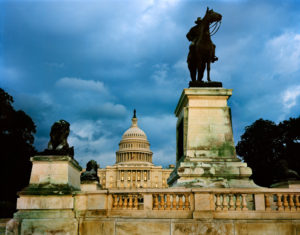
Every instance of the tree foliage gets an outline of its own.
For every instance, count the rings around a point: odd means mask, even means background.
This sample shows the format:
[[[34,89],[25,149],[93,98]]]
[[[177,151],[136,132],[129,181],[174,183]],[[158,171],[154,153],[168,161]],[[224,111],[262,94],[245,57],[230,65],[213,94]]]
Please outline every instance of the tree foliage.
[[[28,184],[31,170],[31,166],[30,157],[34,155],[36,151],[33,146],[34,138],[33,134],[36,132],[36,128],[31,118],[24,112],[20,110],[17,111],[12,107],[13,99],[10,95],[0,88],[0,149],[1,169],[0,174],[1,180],[0,186],[1,190],[0,199],[0,217],[10,217],[15,209],[16,193]]]
[[[296,118],[291,118],[282,122],[277,125],[272,121],[260,119],[256,121],[251,125],[245,128],[245,132],[242,136],[236,147],[237,153],[252,169],[253,173],[251,176],[255,183],[262,186],[269,186],[277,181],[291,177],[293,177],[297,174],[296,172],[300,173],[299,153],[300,149],[300,117]]]

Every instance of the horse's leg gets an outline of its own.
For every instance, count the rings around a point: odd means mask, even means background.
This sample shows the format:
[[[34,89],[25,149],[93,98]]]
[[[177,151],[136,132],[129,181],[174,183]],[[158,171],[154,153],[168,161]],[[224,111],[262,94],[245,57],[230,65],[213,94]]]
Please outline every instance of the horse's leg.
[[[205,67],[205,63],[202,59],[198,65],[198,81],[202,81],[204,75]]]
[[[196,81],[196,66],[192,63],[188,63],[188,67],[190,72],[191,79],[192,81]]]
[[[210,82],[211,81],[210,78],[210,61],[208,61],[207,64],[207,81]]]

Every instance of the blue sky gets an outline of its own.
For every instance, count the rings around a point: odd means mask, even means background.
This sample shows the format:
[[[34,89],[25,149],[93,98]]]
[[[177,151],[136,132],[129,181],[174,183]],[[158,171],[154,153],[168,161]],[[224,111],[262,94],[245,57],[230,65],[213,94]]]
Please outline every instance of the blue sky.
[[[95,159],[102,166],[114,164],[116,151],[123,132],[130,126],[133,108],[136,108],[140,126],[146,133],[154,153],[153,163],[165,166],[175,162],[175,130],[176,120],[173,113],[183,88],[188,88],[189,75],[186,63],[189,43],[185,36],[198,16],[203,17],[207,6],[222,14],[223,18],[220,30],[211,38],[217,47],[215,51],[220,60],[211,66],[211,80],[221,81],[224,88],[233,88],[233,95],[228,102],[232,109],[234,139],[238,141],[245,128],[260,117],[278,122],[291,117],[298,117],[300,112],[300,1],[235,0],[203,1],[154,0],[148,1],[137,0],[57,1],[0,1],[0,86],[14,97],[16,109],[21,109],[31,116],[37,126],[35,145],[39,151],[45,149],[49,140],[50,127],[56,120],[65,119],[72,125],[68,143],[75,146],[75,157],[83,167],[91,159]]]

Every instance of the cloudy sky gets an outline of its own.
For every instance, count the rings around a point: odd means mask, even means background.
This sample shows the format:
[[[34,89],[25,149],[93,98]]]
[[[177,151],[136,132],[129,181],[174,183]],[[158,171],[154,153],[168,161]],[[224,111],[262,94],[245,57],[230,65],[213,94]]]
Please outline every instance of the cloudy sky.
[[[221,28],[212,38],[217,47],[216,51],[219,61],[212,65],[212,79],[223,83],[223,87],[234,89],[229,104],[232,109],[234,137],[236,144],[245,127],[259,118],[267,119],[277,122],[292,117],[299,117],[300,111],[300,1],[252,0],[194,1],[165,0],[120,0],[74,1],[70,0],[0,1],[0,86],[15,98],[14,108],[23,110],[32,117],[37,127],[35,145],[38,150],[43,150],[47,145],[51,125],[57,120],[64,119],[71,123],[69,143],[75,147],[75,157],[83,167],[89,159],[95,159],[103,167],[114,163],[116,151],[123,132],[131,125],[132,109],[136,108],[140,127],[146,132],[154,154],[153,163],[165,166],[175,162],[175,121],[174,110],[183,88],[188,88],[189,75],[186,63],[189,43],[185,36],[198,16],[204,16],[207,5],[223,15]]]

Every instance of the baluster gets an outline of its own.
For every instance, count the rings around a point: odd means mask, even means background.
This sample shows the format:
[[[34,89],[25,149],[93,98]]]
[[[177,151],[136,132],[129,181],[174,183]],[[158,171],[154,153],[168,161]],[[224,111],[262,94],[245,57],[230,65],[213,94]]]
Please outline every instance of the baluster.
[[[118,205],[118,201],[117,194],[113,194],[113,209],[117,209]]]
[[[225,194],[221,195],[223,196],[223,202],[222,203],[223,207],[223,211],[228,211],[228,206],[227,195]]]
[[[281,198],[282,194],[277,194],[277,209],[278,211],[282,211],[283,210]]]
[[[297,210],[298,212],[300,209],[299,195],[295,195],[295,196],[296,205],[295,203]]]
[[[184,210],[190,210],[190,206],[189,197],[190,195],[189,194],[185,194],[185,202],[184,207],[185,205]]]
[[[248,210],[247,205],[247,203],[246,198],[247,194],[242,194],[242,211],[247,211]]]
[[[229,201],[229,209],[230,211],[234,211],[235,210],[234,203],[234,194],[230,194],[229,197],[230,198]]]
[[[216,194],[216,211],[221,211],[222,210],[221,205],[220,194]]]
[[[127,209],[127,202],[128,198],[127,195],[124,195],[124,198],[123,209]]]
[[[137,210],[138,208],[138,195],[134,195],[134,209]]]
[[[129,196],[128,194],[129,200],[128,208],[130,209],[133,209],[133,204],[132,197],[131,193]]]
[[[288,195],[287,194],[283,194],[283,201],[284,211],[288,211],[289,210],[287,198]]]
[[[164,204],[165,206],[164,198],[164,194],[160,194],[160,198],[161,202],[160,200],[160,206],[159,210],[164,210]]]
[[[166,208],[164,209],[169,210],[171,209],[171,207],[170,194],[167,194],[166,197],[167,201],[166,202]]]
[[[173,201],[172,202],[172,210],[177,210],[177,203],[176,198],[176,194],[172,194]]]
[[[236,194],[236,209],[237,211],[241,211],[241,200],[240,199],[241,195],[240,194]]]
[[[121,210],[123,203],[123,199],[121,194],[118,195],[119,199],[119,203],[118,208],[120,208]]]
[[[153,196],[154,198],[154,207],[153,208],[154,210],[158,210],[159,203],[158,200],[158,194],[154,194]]]
[[[269,194],[265,194],[264,197],[265,195],[265,210],[267,211],[271,211],[270,203]]]
[[[183,203],[182,196],[184,195],[177,195],[179,196],[178,209],[179,210],[183,210]]]
[[[290,210],[292,211],[296,211],[295,204],[293,198],[294,200],[294,195],[293,194],[289,194],[289,202]]]

